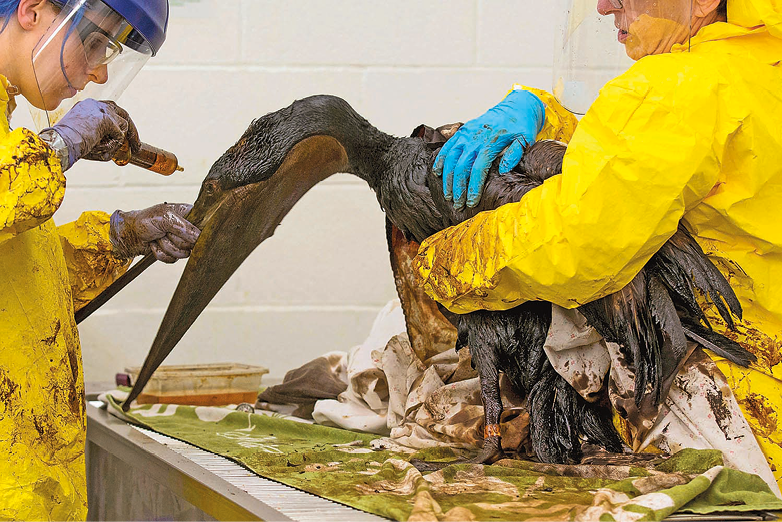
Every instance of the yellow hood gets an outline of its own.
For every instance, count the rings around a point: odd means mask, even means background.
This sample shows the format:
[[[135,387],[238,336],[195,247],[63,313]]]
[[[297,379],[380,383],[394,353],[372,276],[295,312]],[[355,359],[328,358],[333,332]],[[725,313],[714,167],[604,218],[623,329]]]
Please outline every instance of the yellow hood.
[[[765,25],[770,33],[778,38],[782,38],[782,0],[729,0],[728,5],[728,22],[735,25],[750,29],[759,26]]]
[[[0,132],[6,133],[10,132],[9,120],[12,113],[16,106],[14,98],[10,97],[7,90],[10,88],[10,84],[6,78],[2,75],[0,75],[0,115],[4,115],[6,118],[0,118]]]

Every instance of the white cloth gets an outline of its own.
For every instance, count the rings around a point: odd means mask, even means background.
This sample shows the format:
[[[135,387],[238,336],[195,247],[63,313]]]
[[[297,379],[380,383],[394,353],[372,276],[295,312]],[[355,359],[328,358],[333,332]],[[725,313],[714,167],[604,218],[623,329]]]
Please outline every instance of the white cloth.
[[[604,378],[610,369],[611,361],[604,340],[596,330],[587,324],[586,319],[576,310],[569,310],[556,306],[552,306],[552,319],[544,349],[553,367],[567,381],[588,401],[593,401],[599,398],[599,393],[603,386]]]
[[[385,374],[379,366],[382,351],[393,337],[406,332],[405,320],[400,302],[396,299],[389,302],[378,314],[367,338],[362,344],[351,349],[346,357],[348,389],[339,396],[337,400],[321,400],[316,403],[312,416],[315,421],[320,424],[384,435],[390,434],[390,427],[386,419],[389,403],[389,389]]]
[[[724,376],[713,361],[703,351],[697,351],[677,376],[662,407],[657,420],[641,444],[642,448],[653,445],[672,454],[683,448],[708,449],[722,450],[725,466],[759,475],[777,496],[781,496],[779,488],[766,459]]]
[[[725,378],[711,359],[702,350],[696,350],[678,373],[656,418],[647,418],[645,426],[634,426],[638,438],[632,442],[634,451],[641,451],[650,445],[672,452],[687,448],[720,450],[728,467],[758,475],[766,482],[774,493],[780,496],[780,491],[772,472]],[[552,304],[552,323],[545,348],[554,369],[586,397],[594,388],[601,389],[604,377],[609,376],[609,394],[615,406],[620,397],[630,396],[634,386],[634,375],[625,363],[616,343],[606,343],[577,310],[566,310]]]

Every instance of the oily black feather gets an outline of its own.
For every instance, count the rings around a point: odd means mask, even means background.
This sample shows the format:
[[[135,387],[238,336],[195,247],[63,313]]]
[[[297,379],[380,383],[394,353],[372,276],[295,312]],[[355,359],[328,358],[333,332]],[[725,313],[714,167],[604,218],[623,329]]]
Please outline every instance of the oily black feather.
[[[204,182],[218,179],[223,190],[258,182],[270,178],[284,162],[287,154],[297,143],[315,135],[327,135],[336,138],[346,149],[354,169],[358,172],[372,170],[388,148],[390,136],[380,132],[365,119],[353,110],[348,103],[340,98],[331,96],[314,96],[295,102],[290,106],[268,114],[253,121],[236,144],[227,150],[212,166]]]
[[[618,452],[622,451],[622,443],[613,425],[610,406],[602,402],[588,402],[553,369],[545,353],[544,346],[551,320],[551,305],[543,302],[528,302],[508,311],[497,312],[479,311],[461,316],[459,323],[460,337],[464,336],[472,354],[479,355],[481,364],[487,359],[483,352],[492,351],[499,366],[506,375],[520,397],[527,399],[533,450],[541,461],[553,463],[572,463],[580,461],[582,440],[604,447],[610,451]]]
[[[680,223],[677,233],[667,241],[654,257],[648,266],[659,275],[677,304],[689,316],[712,328],[696,299],[696,290],[710,299],[730,329],[735,327],[733,317],[742,318],[742,309],[737,297],[721,272],[711,263],[695,240],[684,226]]]
[[[686,336],[693,341],[710,350],[719,356],[729,360],[741,366],[746,367],[757,360],[756,356],[734,341],[710,329],[708,329],[697,323],[686,320],[683,320],[683,328]]]
[[[534,453],[545,462],[554,463],[566,463],[579,462],[581,455],[581,446],[576,427],[577,420],[576,404],[566,396],[561,398],[560,393],[570,388],[565,382],[563,387],[559,385],[562,380],[553,369],[543,368],[539,379],[530,391],[527,406],[531,421],[534,417],[536,422],[530,422],[530,436]],[[605,441],[601,441],[600,446],[607,447]]]
[[[530,418],[535,418],[537,422],[530,424],[532,446],[535,453],[543,462],[558,463],[578,463],[582,456],[582,442],[590,443],[598,445],[612,452],[622,452],[623,445],[612,423],[611,407],[607,400],[594,403],[585,401],[547,362],[540,370],[540,377],[530,391],[527,404]]]
[[[734,325],[730,312],[741,318],[741,307],[735,294],[718,269],[710,262],[689,232],[680,224],[676,233],[670,238],[631,282],[617,293],[579,307],[588,321],[606,340],[617,343],[626,359],[635,368],[635,403],[639,404],[650,395],[654,404],[659,404],[668,392],[662,384],[668,381],[688,352],[685,338],[695,339],[682,328],[683,319],[696,324],[700,322],[712,328],[697,301],[696,291],[712,300],[729,326]],[[713,333],[713,344],[721,347],[726,358],[745,367],[754,356],[722,335]]]
[[[678,364],[687,355],[687,339],[674,303],[663,282],[651,271],[646,271],[648,296],[648,301],[653,319],[657,327],[658,343],[660,347],[661,369],[661,376],[669,376],[678,371]]]
[[[604,298],[585,304],[578,308],[588,321],[607,341],[617,343],[629,363],[635,367],[635,399],[638,404],[646,394],[651,394],[655,403],[659,403],[662,393],[660,386],[663,379],[660,338],[648,301],[649,295],[646,275],[643,271],[638,274],[621,290]]]
[[[419,242],[434,233],[506,203],[519,201],[525,193],[542,184],[544,180],[560,172],[565,145],[547,140],[530,145],[520,164],[510,174],[498,175],[497,162],[491,167],[479,206],[456,211],[443,195],[441,178],[435,175],[431,167],[438,147],[419,138],[395,138],[377,130],[341,99],[330,96],[316,96],[297,101],[290,107],[256,120],[238,143],[214,164],[201,191],[214,179],[225,189],[270,178],[293,145],[305,138],[318,135],[332,136],[345,148],[350,166],[348,170],[368,183],[391,222],[408,236]],[[504,312],[479,312],[448,318],[458,324],[458,346],[468,345],[480,377],[487,426],[497,424],[502,407],[499,397],[498,371],[504,371],[520,394],[527,398],[533,446],[539,459],[546,462],[571,462],[579,460],[581,442],[587,441],[618,452],[622,444],[614,429],[604,392],[602,402],[588,403],[552,368],[542,347],[551,321],[550,303],[527,303]],[[637,397],[651,395],[657,404],[666,393],[661,387],[668,373],[680,363],[682,333],[674,312],[677,306],[702,321],[695,308],[694,292],[687,280],[716,300],[724,299],[731,311],[740,310],[735,295],[700,250],[684,243],[663,251],[621,291],[580,308],[589,321],[607,340],[617,342],[635,369]],[[733,360],[748,360],[734,350]],[[484,443],[501,450],[488,436]],[[679,262],[679,251],[686,252],[686,258]],[[489,462],[498,455],[484,456]],[[671,355],[667,362],[662,354]],[[273,201],[259,203],[273,205]]]

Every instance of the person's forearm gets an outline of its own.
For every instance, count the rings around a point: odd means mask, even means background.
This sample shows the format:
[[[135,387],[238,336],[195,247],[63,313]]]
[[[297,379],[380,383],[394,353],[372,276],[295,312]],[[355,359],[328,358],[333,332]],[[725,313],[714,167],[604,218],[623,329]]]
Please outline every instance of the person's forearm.
[[[536,95],[546,105],[545,112],[545,122],[543,127],[537,136],[537,140],[551,139],[565,143],[568,143],[572,137],[578,123],[578,121],[575,116],[561,105],[554,95],[544,90],[525,86],[518,84],[514,84],[514,88],[520,88],[528,91]]]
[[[75,311],[88,303],[126,271],[131,264],[131,259],[119,259],[115,256],[109,238],[109,215],[101,211],[83,212],[77,221],[57,227],[68,271]]]
[[[693,138],[689,122],[697,115],[667,112],[670,106],[648,102],[645,91],[638,93],[620,84],[605,103],[599,103],[583,118],[571,141],[563,163],[563,172],[526,194],[522,200],[479,215],[462,224],[434,235],[423,243],[416,262],[427,293],[453,311],[463,313],[478,309],[505,310],[529,300],[547,300],[568,309],[617,291],[625,286],[675,231],[682,216],[708,194],[718,180],[720,159],[710,140],[723,140],[735,129],[728,126]],[[633,119],[617,120],[616,98],[625,113],[635,114]]]
[[[58,159],[53,151],[34,133],[26,129],[20,128],[8,135],[0,149],[0,227],[0,244],[20,234],[41,224],[51,218],[63,200],[65,189],[65,179]]]

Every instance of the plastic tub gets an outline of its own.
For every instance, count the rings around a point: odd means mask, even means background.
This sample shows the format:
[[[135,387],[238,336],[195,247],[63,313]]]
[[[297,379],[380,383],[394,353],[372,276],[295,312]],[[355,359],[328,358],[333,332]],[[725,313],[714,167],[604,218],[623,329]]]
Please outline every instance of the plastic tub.
[[[263,375],[269,372],[267,368],[236,363],[216,363],[214,364],[180,365],[163,365],[157,369],[137,399],[139,404],[159,403],[197,405],[213,405],[236,404],[244,402],[255,403]],[[141,367],[132,367],[125,370],[130,376],[132,382],[136,381]]]

